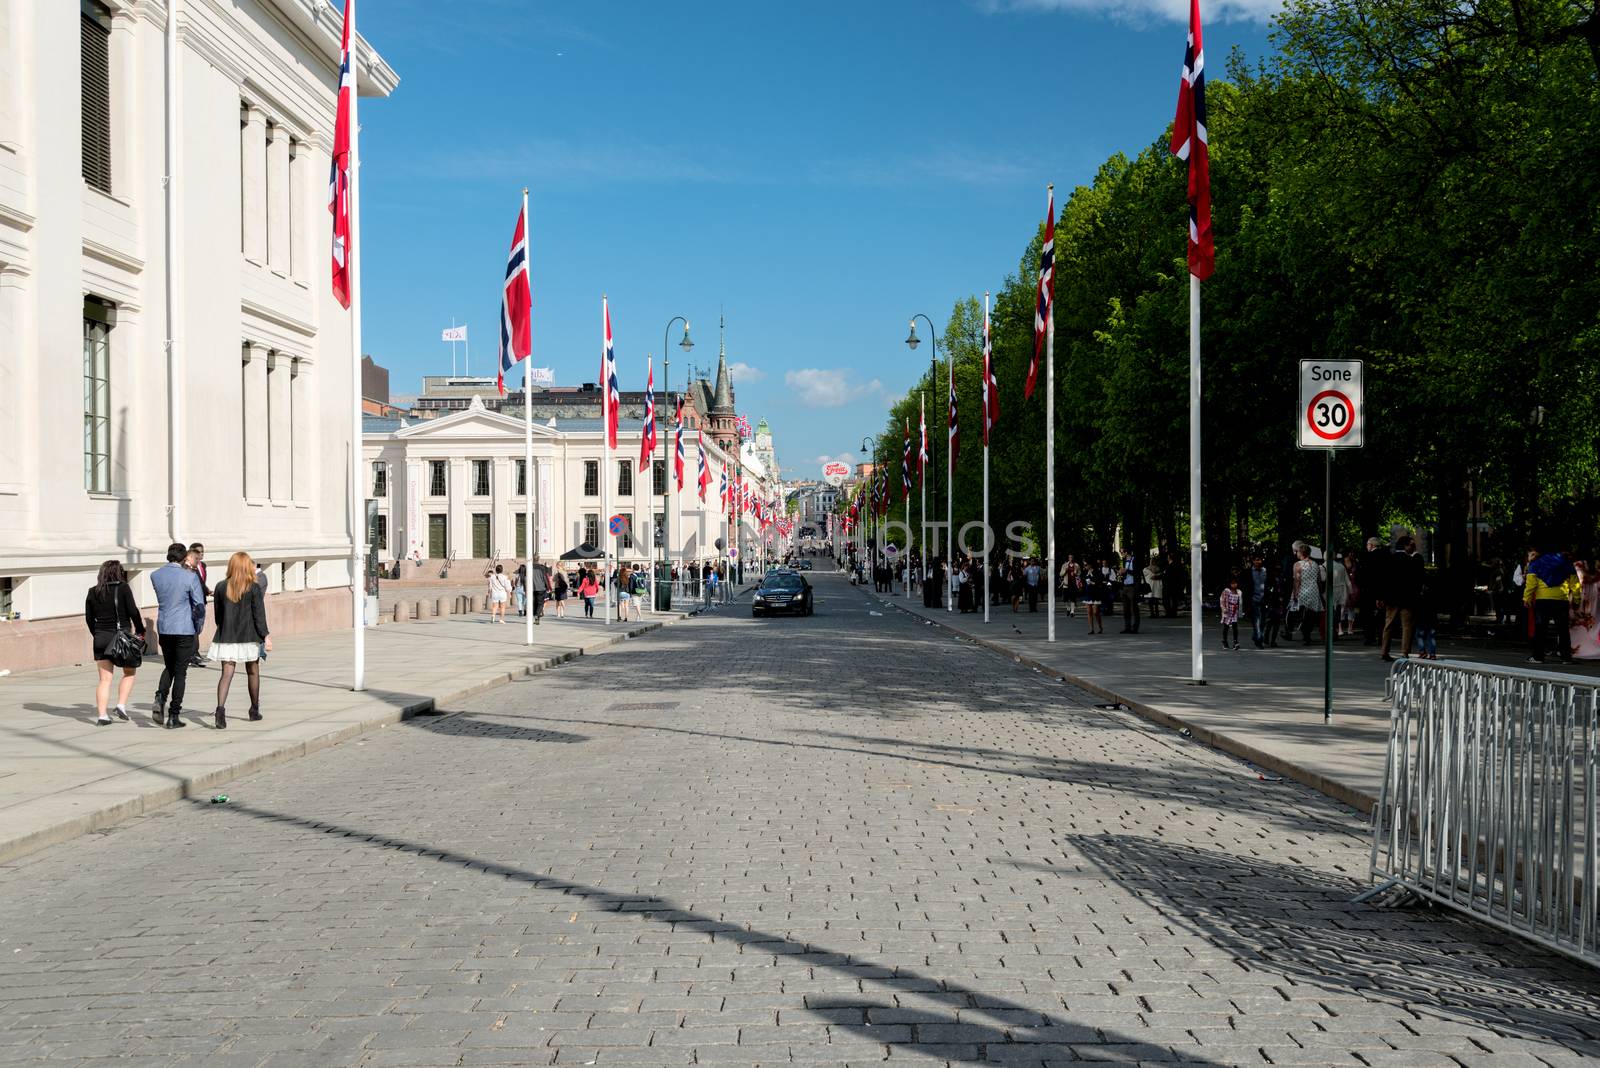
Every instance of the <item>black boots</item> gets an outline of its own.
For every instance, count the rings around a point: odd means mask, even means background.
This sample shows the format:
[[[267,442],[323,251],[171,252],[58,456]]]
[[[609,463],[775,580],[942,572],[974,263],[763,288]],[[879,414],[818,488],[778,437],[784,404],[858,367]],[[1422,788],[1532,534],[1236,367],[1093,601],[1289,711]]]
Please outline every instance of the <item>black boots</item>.
[[[248,719],[252,721],[260,721],[264,718],[257,706],[252,706],[249,711],[248,715]]]
[[[180,728],[186,726],[186,724],[180,715],[181,709],[174,708],[167,712],[164,726],[169,729],[174,728]]]
[[[219,706],[215,709],[214,722],[215,729],[220,730],[226,729],[227,725],[225,707]]]

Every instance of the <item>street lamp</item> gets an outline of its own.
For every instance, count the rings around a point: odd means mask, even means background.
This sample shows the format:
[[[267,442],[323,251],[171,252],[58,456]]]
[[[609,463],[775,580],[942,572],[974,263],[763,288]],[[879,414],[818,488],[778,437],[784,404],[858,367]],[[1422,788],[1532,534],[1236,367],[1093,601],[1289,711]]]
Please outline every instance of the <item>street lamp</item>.
[[[671,422],[674,433],[669,435],[666,453],[671,455],[675,462],[675,440],[677,429],[677,408],[673,403],[670,382],[670,332],[676,323],[683,322],[683,334],[678,346],[687,354],[693,347],[689,322],[684,316],[676,316],[665,325],[663,346],[665,398],[671,415]],[[657,584],[665,582],[668,593],[667,609],[671,608],[671,529],[674,495],[674,481],[669,462],[663,466],[667,473],[662,535],[662,563],[657,572]]]
[[[873,435],[865,435],[859,448],[863,455],[871,457],[874,467],[877,466],[876,450],[879,438]],[[877,555],[881,548],[881,535],[873,538],[873,550],[869,556],[869,561],[875,570],[877,561]],[[874,525],[875,516],[869,516],[867,527],[869,532]]]
[[[921,344],[915,329],[916,319],[921,318],[928,324],[932,346],[930,357],[930,390],[937,400],[937,355],[938,331],[927,314],[918,313],[910,319],[910,331],[905,343],[913,351]],[[947,534],[950,538],[952,549],[954,536],[952,508],[953,486],[947,488]],[[947,411],[947,465],[952,460]],[[935,502],[939,493],[939,473],[936,463],[934,467],[935,487]],[[944,602],[945,594],[942,582],[936,591],[940,602]],[[926,542],[926,518],[925,513],[922,518],[923,535]],[[924,581],[929,580],[925,568]],[[953,611],[953,605],[946,606]],[[950,372],[953,376],[953,367]]]

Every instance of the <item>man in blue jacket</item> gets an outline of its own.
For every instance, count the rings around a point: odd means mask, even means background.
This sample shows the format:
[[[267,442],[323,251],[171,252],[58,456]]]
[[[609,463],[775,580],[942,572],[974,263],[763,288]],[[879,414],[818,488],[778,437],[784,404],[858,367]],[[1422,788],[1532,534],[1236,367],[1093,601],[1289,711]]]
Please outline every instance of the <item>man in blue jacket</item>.
[[[157,687],[153,715],[156,724],[170,728],[186,726],[180,715],[191,659],[198,649],[198,636],[205,619],[205,593],[198,574],[185,563],[191,551],[184,544],[175,542],[168,547],[166,564],[153,573],[151,579],[159,605],[157,627],[164,668]],[[167,697],[170,692],[171,708],[167,709]]]

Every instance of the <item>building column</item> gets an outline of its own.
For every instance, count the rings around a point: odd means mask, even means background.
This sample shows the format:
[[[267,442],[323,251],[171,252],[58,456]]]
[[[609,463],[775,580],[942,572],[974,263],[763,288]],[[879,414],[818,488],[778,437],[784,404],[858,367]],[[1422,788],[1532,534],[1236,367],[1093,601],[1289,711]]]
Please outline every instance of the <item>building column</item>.
[[[243,413],[243,432],[242,445],[245,498],[247,503],[264,503],[269,495],[268,470],[268,379],[266,346],[255,342],[246,342],[243,347],[242,405]]]
[[[292,499],[290,431],[291,427],[290,393],[291,357],[281,352],[272,352],[267,361],[267,436],[269,483],[269,497],[273,502],[286,503]]]
[[[289,251],[289,273],[292,280],[304,282],[307,278],[307,230],[306,221],[303,217],[306,203],[305,186],[307,180],[309,152],[306,143],[297,139],[292,139],[289,144],[288,161],[288,219],[287,224]]]
[[[265,115],[260,108],[245,102],[241,108],[241,246],[244,257],[253,264],[264,265],[267,261],[267,156]]]
[[[311,361],[303,356],[292,359],[289,391],[290,461],[290,492],[292,500],[297,504],[308,505],[314,495],[311,484],[312,472],[310,458],[311,452]]]
[[[446,513],[447,517],[449,548],[461,560],[472,558],[471,521],[471,508],[468,504],[469,480],[469,465],[465,459],[450,458],[448,462],[447,503]]]
[[[404,462],[403,517],[403,537],[397,546],[401,554],[409,558],[413,550],[420,548],[422,557],[427,557],[427,536],[425,512],[421,504],[421,498],[425,488],[425,467],[421,461],[407,457]],[[401,572],[409,577],[411,564]]]
[[[290,236],[289,131],[281,124],[271,124],[266,130],[267,244],[267,258],[270,269],[279,276],[287,276],[291,271]]]
[[[530,475],[529,491],[534,494],[535,527],[535,548],[546,561],[554,559],[554,503],[552,491],[552,463],[549,457],[535,457],[534,468]]]

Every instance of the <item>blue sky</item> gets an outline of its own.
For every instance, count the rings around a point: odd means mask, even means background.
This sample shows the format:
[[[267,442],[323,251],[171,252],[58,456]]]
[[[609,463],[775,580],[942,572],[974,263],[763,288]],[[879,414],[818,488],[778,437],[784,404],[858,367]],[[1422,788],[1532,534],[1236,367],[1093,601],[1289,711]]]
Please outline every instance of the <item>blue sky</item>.
[[[364,347],[390,369],[393,392],[415,393],[423,373],[448,373],[451,347],[437,339],[452,317],[471,326],[473,371],[493,373],[499,283],[523,185],[531,192],[535,366],[553,366],[560,384],[594,381],[601,341],[600,295],[609,294],[624,388],[642,388],[646,352],[660,360],[665,323],[679,313],[693,321],[693,364],[715,367],[718,307],[725,307],[740,410],[769,420],[787,477],[815,476],[822,458],[851,454],[927,362],[926,345],[914,355],[902,344],[912,312],[943,322],[955,300],[1001,285],[1041,219],[1047,181],[1064,191],[1088,179],[1111,152],[1140,150],[1158,135],[1172,114],[1184,42],[1185,0],[860,0],[803,4],[494,0],[363,0],[360,28],[402,76],[395,96],[363,105]],[[1234,45],[1257,57],[1268,47],[1262,0],[1234,0],[1231,8],[1207,2],[1206,51],[1214,78]],[[673,347],[673,383],[681,389],[686,360]]]

